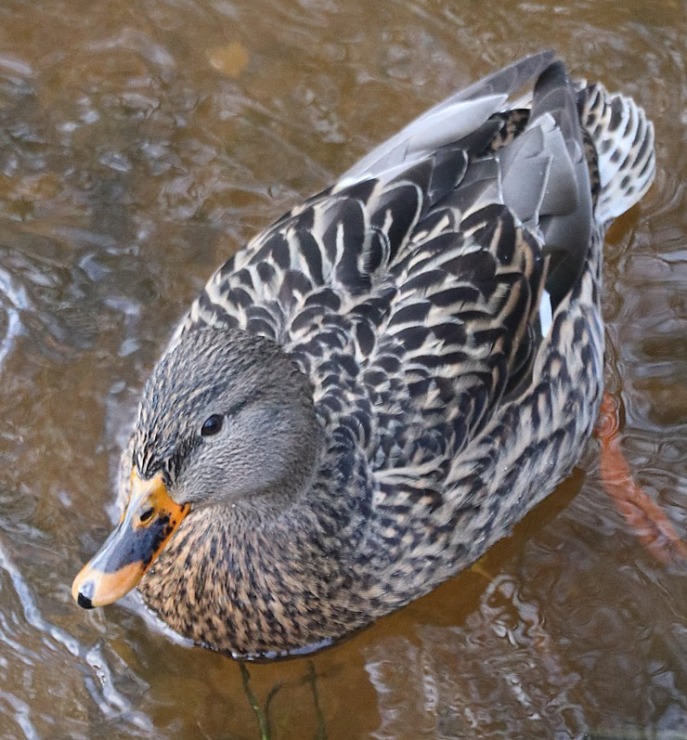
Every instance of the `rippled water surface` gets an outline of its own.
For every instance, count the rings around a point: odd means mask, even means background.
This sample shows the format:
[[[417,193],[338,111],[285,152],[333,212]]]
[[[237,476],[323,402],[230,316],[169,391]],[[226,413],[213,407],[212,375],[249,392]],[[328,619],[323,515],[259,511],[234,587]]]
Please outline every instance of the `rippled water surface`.
[[[687,13],[683,0],[619,2],[582,0],[568,7],[548,2],[309,0],[143,0],[138,2],[0,0],[0,455],[0,737],[257,737],[258,725],[239,666],[227,658],[178,644],[146,621],[130,602],[90,614],[75,608],[68,592],[73,575],[104,537],[111,521],[113,468],[143,381],[178,318],[217,264],[299,198],[319,189],[365,150],[453,89],[530,51],[553,45],[576,73],[624,90],[645,106],[656,124],[659,170],[656,185],[642,204],[613,228],[608,240],[604,293],[609,342],[606,378],[625,403],[624,445],[641,482],[687,537],[687,146],[685,47]],[[364,633],[309,660],[250,667],[250,685],[275,737],[687,737],[687,568],[660,566],[645,553],[600,489],[596,445],[591,443],[576,474],[473,569]]]

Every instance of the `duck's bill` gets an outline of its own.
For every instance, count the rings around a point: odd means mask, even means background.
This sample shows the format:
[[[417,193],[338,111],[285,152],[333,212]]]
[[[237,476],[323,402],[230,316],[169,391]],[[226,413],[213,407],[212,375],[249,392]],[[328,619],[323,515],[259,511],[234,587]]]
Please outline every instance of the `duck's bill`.
[[[170,496],[160,474],[146,481],[141,479],[134,469],[131,479],[131,493],[129,502],[116,529],[112,532],[100,550],[82,569],[73,582],[72,595],[79,605],[86,609],[110,604],[122,597],[137,585],[146,571],[157,557],[189,511],[190,506],[177,504]]]

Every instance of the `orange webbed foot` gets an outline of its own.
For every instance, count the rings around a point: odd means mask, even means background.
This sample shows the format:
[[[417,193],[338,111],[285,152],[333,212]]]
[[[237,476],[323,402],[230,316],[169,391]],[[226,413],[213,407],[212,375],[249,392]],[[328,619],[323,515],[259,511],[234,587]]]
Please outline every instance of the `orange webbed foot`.
[[[687,543],[680,538],[674,527],[664,512],[634,480],[629,464],[620,447],[619,402],[608,392],[604,392],[596,427],[595,434],[600,443],[600,473],[604,489],[613,500],[616,506],[648,552],[661,563],[668,564],[681,560],[687,560]]]

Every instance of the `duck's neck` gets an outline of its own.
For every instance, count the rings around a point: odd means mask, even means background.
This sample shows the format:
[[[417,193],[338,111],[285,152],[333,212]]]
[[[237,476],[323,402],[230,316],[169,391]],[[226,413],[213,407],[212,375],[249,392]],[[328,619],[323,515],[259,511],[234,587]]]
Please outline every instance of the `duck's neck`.
[[[361,609],[350,611],[340,602],[343,596],[350,600],[350,581],[356,577],[344,564],[355,560],[350,553],[364,530],[356,495],[366,490],[351,478],[355,465],[332,465],[334,455],[324,450],[313,482],[307,492],[290,492],[286,507],[278,509],[273,495],[267,507],[240,502],[232,506],[215,506],[202,511],[192,511],[139,586],[146,603],[174,630],[199,643],[238,655],[284,653],[317,645],[331,637],[331,626],[324,613],[341,622],[341,634],[363,625]],[[337,449],[337,461],[348,452]]]

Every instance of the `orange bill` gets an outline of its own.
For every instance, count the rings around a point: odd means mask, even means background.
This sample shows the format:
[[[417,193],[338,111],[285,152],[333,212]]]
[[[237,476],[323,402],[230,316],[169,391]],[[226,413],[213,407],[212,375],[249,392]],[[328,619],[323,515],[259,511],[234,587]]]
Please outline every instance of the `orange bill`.
[[[122,597],[137,585],[146,571],[154,561],[190,510],[189,505],[180,505],[171,498],[160,474],[148,480],[141,479],[134,468],[131,477],[130,499],[119,523],[98,552],[83,568],[73,582],[72,594],[77,603],[84,608],[93,608],[110,604]]]

